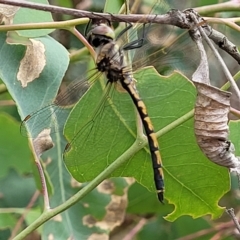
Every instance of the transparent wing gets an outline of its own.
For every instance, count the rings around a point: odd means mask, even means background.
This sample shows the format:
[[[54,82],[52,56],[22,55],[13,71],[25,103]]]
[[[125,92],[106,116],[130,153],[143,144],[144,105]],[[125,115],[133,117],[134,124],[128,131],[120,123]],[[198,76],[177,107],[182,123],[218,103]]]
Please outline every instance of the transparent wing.
[[[142,48],[136,51],[133,60],[133,67],[134,71],[142,67],[147,66],[153,66],[157,69],[160,74],[165,75],[169,75],[175,70],[182,72],[189,77],[195,71],[200,59],[200,56],[196,47],[196,46],[189,36],[188,31],[180,29],[176,27],[160,25],[152,24],[145,35],[145,42]]]
[[[200,58],[199,52],[188,34],[188,30],[180,29],[176,27],[158,24],[146,24],[145,26],[142,24],[135,24],[119,39],[117,39],[118,44],[125,50],[129,60],[133,65],[132,69],[135,71],[145,66],[154,66],[158,71],[160,73],[164,75],[169,75],[175,70],[180,71],[190,79],[199,64]],[[181,3],[177,1],[166,0],[164,1],[153,1],[148,3],[142,0],[140,5],[132,4],[132,8],[136,7],[136,11],[148,14],[161,13],[165,13],[172,8],[181,9],[193,6],[189,5],[189,1],[181,1]],[[208,54],[210,69],[210,76],[212,81],[216,83],[216,86],[221,86],[226,80],[221,69],[208,46],[204,44]],[[233,74],[237,72],[234,70],[238,67],[236,62],[230,57],[229,57],[215,45],[216,48],[221,52],[225,62],[232,62],[227,66],[232,70]],[[143,39],[141,47],[137,48],[137,44],[140,43],[139,39]],[[226,28],[221,30],[222,34],[226,33]]]
[[[109,96],[102,101],[102,97],[104,92],[99,80],[91,89],[79,102],[71,113],[65,129],[65,135],[69,143],[66,148],[64,155],[64,160],[66,165],[74,178],[81,182],[88,181],[95,177],[98,172],[105,168],[115,159],[130,147],[136,138],[136,118],[133,105],[131,100],[127,93],[119,92],[115,90],[113,84],[108,85],[107,92],[104,96]],[[74,127],[67,127],[70,125]]]
[[[101,75],[95,71],[89,79],[93,79],[91,82],[87,79],[80,80],[72,82],[66,89],[61,91],[56,98],[53,103],[46,106],[30,114],[22,121],[21,126],[21,135],[32,138],[36,138],[40,132],[44,129],[50,129],[52,133],[60,132],[62,131],[69,113],[72,108],[76,103],[86,92],[97,79]]]
[[[170,74],[172,71],[177,70],[182,72],[189,77],[195,71],[200,59],[199,54],[194,42],[191,39],[188,33],[188,30],[184,30],[173,26],[149,23],[147,24],[137,23],[132,25],[130,24],[120,24],[116,32],[119,33],[116,43],[123,48],[128,59],[132,64],[133,71],[146,66],[154,66],[161,74],[166,75]],[[142,1],[139,6],[136,1],[132,4],[132,8],[131,12],[137,12],[149,14],[160,14],[166,13],[177,4],[171,1],[163,0],[157,1]],[[124,27],[129,30],[124,31]],[[186,5],[181,5],[182,8]]]

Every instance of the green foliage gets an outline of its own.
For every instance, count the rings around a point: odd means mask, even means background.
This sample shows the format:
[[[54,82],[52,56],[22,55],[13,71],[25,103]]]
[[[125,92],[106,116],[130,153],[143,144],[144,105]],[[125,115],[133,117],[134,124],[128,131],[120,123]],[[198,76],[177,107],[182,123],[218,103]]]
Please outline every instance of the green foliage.
[[[98,108],[98,99],[101,99],[102,93],[100,83],[94,85],[75,107],[71,113],[68,120],[65,133],[68,141],[74,139],[71,143],[71,148],[66,154],[65,159],[65,163],[72,176],[79,182],[91,181],[110,164],[116,161],[134,142],[136,138],[136,128],[134,107],[128,95],[123,93],[115,93],[111,99],[111,103],[105,108],[103,113],[97,115],[97,119],[91,120],[87,116],[93,116]],[[215,218],[221,216],[224,208],[219,208],[217,204],[219,199],[229,190],[229,178],[227,170],[216,166],[206,159],[196,144],[193,129],[193,122],[190,120],[173,129],[171,127],[160,139],[160,145],[164,166],[166,189],[166,198],[177,207],[172,214],[168,215],[167,219],[173,221],[183,214],[190,215],[196,218],[210,213]],[[137,86],[141,95],[149,110],[149,114],[152,118],[156,131],[159,131],[181,117],[192,109],[194,105],[195,95],[195,90],[191,83],[181,75],[176,73],[168,77],[162,77],[153,70],[149,68],[142,71],[135,75],[138,82]],[[152,191],[155,191],[151,166],[150,156],[148,150],[144,147],[140,152],[136,145],[136,151],[134,156],[129,156],[124,163],[110,176],[123,177],[131,176]],[[192,202],[191,207],[186,203]],[[71,128],[74,123],[77,127]],[[192,174],[195,168],[197,171]]]
[[[52,22],[53,20],[51,15],[52,14],[48,12],[31,9],[24,8],[20,8],[19,10],[14,17],[14,21],[13,22],[14,24],[33,23]],[[29,37],[37,37],[44,36],[51,33],[55,29],[39,29],[37,30],[21,30],[17,31],[20,36]],[[40,3],[44,4],[48,4],[48,1],[46,0],[32,0],[32,2]]]
[[[31,171],[31,165],[30,158],[31,154],[28,146],[27,139],[23,138],[19,133],[19,124],[11,117],[4,113],[0,113],[0,125],[3,126],[1,130],[0,140],[1,146],[1,156],[2,162],[1,160],[0,178],[6,177],[10,169],[13,168],[21,174],[28,173]]]
[[[211,163],[202,153],[196,143],[193,127],[193,111],[196,95],[196,91],[190,80],[177,71],[168,76],[162,76],[152,67],[139,69],[134,75],[139,93],[146,105],[159,141],[165,181],[165,204],[161,205],[157,199],[153,179],[152,165],[146,139],[143,135],[135,109],[128,94],[112,89],[109,93],[110,98],[106,97],[106,81],[98,79],[69,113],[69,109],[61,108],[61,115],[56,116],[55,107],[51,104],[56,96],[67,68],[74,70],[67,74],[85,79],[83,70],[92,68],[89,57],[85,55],[81,60],[82,68],[69,66],[69,54],[63,46],[48,35],[53,29],[43,29],[19,30],[13,33],[0,32],[0,77],[16,104],[21,119],[25,118],[28,114],[32,114],[34,120],[27,128],[30,137],[29,142],[44,128],[56,123],[56,132],[51,136],[55,146],[43,154],[41,160],[48,189],[52,211],[42,213],[43,206],[42,201],[36,201],[25,218],[25,224],[32,225],[39,221],[32,230],[50,218],[40,229],[42,239],[48,239],[51,235],[56,239],[89,239],[94,237],[106,240],[116,227],[122,224],[125,213],[134,216],[133,227],[140,218],[147,222],[135,239],[174,239],[211,227],[210,222],[200,217],[208,215],[215,220],[223,214],[225,204],[219,202],[230,189],[229,170]],[[0,203],[0,231],[0,239],[9,237],[8,229],[12,230],[37,189],[42,190],[41,181],[27,139],[21,136],[19,130],[20,123],[7,114],[12,112],[1,108],[0,119],[1,132],[0,137],[0,158],[1,162],[0,175],[1,196]],[[44,50],[44,59],[38,63],[43,66],[39,74],[24,86],[18,79],[21,64],[33,40],[40,42]],[[54,22],[50,13],[22,8],[14,17],[13,23],[19,23]],[[230,140],[236,145],[236,155],[240,155],[239,144],[239,121],[230,121]],[[117,13],[121,7],[123,2],[106,1],[104,11]],[[95,181],[96,185],[102,181],[99,176],[105,172],[108,179],[90,192],[89,185]],[[165,1],[164,11],[173,6],[171,1]],[[72,5],[71,1],[59,1],[58,3],[67,6]],[[63,155],[67,141],[71,144],[69,150]],[[29,61],[30,72],[38,68]],[[93,8],[98,8],[99,2],[93,1]],[[57,209],[67,203],[62,210],[52,214]],[[214,235],[209,234],[200,239],[208,239]],[[75,198],[74,206],[67,201]],[[124,177],[133,177],[136,183]],[[61,131],[66,121],[65,132]],[[44,0],[35,2],[48,3]],[[78,193],[82,193],[80,199]],[[120,226],[120,232],[124,229]]]

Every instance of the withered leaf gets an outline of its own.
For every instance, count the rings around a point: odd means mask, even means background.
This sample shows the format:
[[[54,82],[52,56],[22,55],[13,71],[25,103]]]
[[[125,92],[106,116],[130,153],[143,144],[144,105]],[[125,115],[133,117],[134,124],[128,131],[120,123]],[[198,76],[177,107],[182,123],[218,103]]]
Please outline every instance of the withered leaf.
[[[120,225],[123,222],[128,201],[127,194],[127,192],[129,185],[124,188],[124,194],[120,196],[112,194],[112,192],[115,188],[114,184],[111,180],[105,180],[99,185],[103,185],[98,187],[98,191],[103,192],[106,194],[111,194],[111,200],[105,208],[106,209],[106,213],[102,220],[100,221],[91,215],[87,215],[83,217],[83,224],[91,228],[92,227],[96,226],[104,230],[111,231],[116,227]]]
[[[230,109],[230,99],[231,93],[229,92],[223,91],[218,88],[211,86],[209,76],[209,70],[207,56],[202,42],[201,35],[195,35],[194,40],[200,52],[201,58],[199,65],[192,77],[193,82],[197,90],[197,97],[195,105],[194,122],[194,130],[197,142],[199,146],[208,159],[217,164],[228,168],[235,169],[240,168],[239,158],[234,155],[235,147],[228,139],[229,132],[228,121],[228,116]]]
[[[34,80],[39,77],[44,68],[46,64],[45,49],[44,45],[39,41],[33,40],[35,39],[30,39],[31,43],[32,44],[27,45],[27,47],[25,55],[21,61],[20,64],[19,70],[17,76],[17,80],[21,81],[22,87],[26,87],[28,83],[32,82]]]
[[[33,143],[34,149],[37,155],[37,156],[41,156],[42,153],[48,150],[54,146],[52,139],[50,135],[51,129],[43,129],[33,141]]]
[[[4,4],[0,4],[0,20],[2,24],[3,22],[7,25],[8,25],[12,24],[14,16],[20,7],[16,6],[13,6]]]

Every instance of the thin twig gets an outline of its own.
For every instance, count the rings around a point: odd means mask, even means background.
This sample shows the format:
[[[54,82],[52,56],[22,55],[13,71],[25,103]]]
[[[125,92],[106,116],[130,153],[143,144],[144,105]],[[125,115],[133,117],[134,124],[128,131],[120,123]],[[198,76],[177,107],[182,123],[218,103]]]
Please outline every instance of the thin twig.
[[[217,46],[226,52],[230,55],[240,64],[240,55],[238,49],[235,44],[232,43],[225,35],[209,26],[210,25],[207,25],[203,27],[205,29],[203,29],[205,33]],[[240,28],[239,29],[240,31]]]
[[[44,173],[41,163],[39,159],[40,158],[35,158],[35,163],[38,169],[39,174],[41,182],[42,190],[44,201],[44,210],[49,210],[50,208],[50,206],[48,194],[47,186]]]
[[[230,111],[232,114],[240,119],[240,111],[236,109],[231,107],[230,110]]]
[[[94,60],[95,58],[95,52],[91,45],[89,43],[83,35],[74,27],[75,28],[68,30],[73,34],[83,43],[90,53]]]
[[[226,231],[222,230],[224,231],[220,231],[214,234],[210,239],[211,240],[218,240],[225,239],[225,237],[227,237]],[[230,234],[232,233],[228,233],[228,235]]]
[[[77,17],[85,17],[94,18],[92,14],[95,14],[87,11],[73,9],[55,6],[53,5],[48,5],[36,3],[22,1],[12,0],[0,0],[0,3],[16,6],[25,7],[44,11],[48,11],[53,13],[57,13],[71,15]],[[206,15],[217,12],[235,11],[239,11],[240,7],[240,4],[232,2],[228,2],[224,3],[216,4],[205,6],[193,8],[201,14]],[[105,15],[103,14],[97,14],[103,16]],[[104,14],[106,15],[104,16],[110,16],[108,15]]]
[[[200,27],[198,28],[202,36],[207,43],[209,47],[210,47],[214,54],[220,64],[225,75],[227,79],[231,84],[232,87],[236,93],[237,96],[240,102],[240,93],[237,85],[228,69],[222,58],[219,53],[214,46],[203,29],[201,28],[203,27]],[[196,18],[195,14],[191,13],[190,14],[195,23],[198,24],[197,18]]]
[[[12,100],[0,100],[0,106],[16,106],[16,103]]]
[[[43,214],[25,229],[14,238],[14,240],[19,240],[23,239],[31,232],[48,220],[67,209],[71,206],[75,204],[81,199],[85,196],[104,180],[109,177],[110,174],[117,169],[123,164],[132,156],[141,149],[147,145],[147,141],[144,137],[142,140],[136,139],[135,143],[118,158],[106,168],[97,176],[83,188],[78,192],[63,203],[55,208],[48,211],[43,212]],[[194,111],[192,110],[177,120],[168,125],[157,132],[157,136],[160,137],[173,129],[178,126],[182,124],[193,116]]]
[[[129,240],[134,239],[134,238],[139,231],[140,231],[147,222],[148,221],[144,218],[142,218],[132,230],[122,239],[125,240]]]
[[[201,230],[192,234],[190,234],[186,236],[176,239],[178,240],[192,240],[200,238],[200,237],[208,235],[212,233],[221,231],[225,229],[228,229],[234,226],[233,222],[227,222],[225,223],[221,223],[217,225],[212,227],[212,228]]]
[[[239,233],[240,233],[240,225],[238,219],[237,220],[236,216],[234,212],[234,209],[232,208],[228,209],[226,209],[226,211],[232,219]]]
[[[178,10],[172,10],[165,14],[161,15],[132,14],[128,15],[124,14],[117,14],[99,13],[73,9],[69,8],[60,7],[52,5],[47,5],[36,3],[11,0],[0,0],[0,3],[17,6],[25,7],[37,10],[48,11],[54,13],[58,13],[71,15],[75,16],[79,18],[100,19],[104,19],[113,22],[119,22],[146,23],[153,23],[166,24],[176,26],[183,29],[190,29],[191,25],[187,19],[185,13]],[[43,25],[37,23],[33,24],[19,24],[14,25],[0,26],[0,31],[6,31],[20,29],[32,29],[33,25],[36,28],[49,28],[60,27],[65,28],[73,25],[74,21],[78,21],[77,19],[68,21],[53,23],[43,23]],[[240,63],[240,55],[237,50],[236,46],[229,41],[223,34],[221,39],[217,38],[217,42],[214,43],[218,44],[225,51],[233,57]],[[215,33],[213,29],[210,34],[209,38],[215,41]],[[209,33],[209,29],[206,29],[208,35]],[[224,44],[221,42],[224,41]],[[201,13],[201,11],[198,12]],[[219,34],[216,35],[219,36]]]
[[[123,14],[112,15],[107,13],[99,13],[86,11],[56,6],[54,5],[49,5],[30,2],[23,1],[9,0],[0,0],[0,3],[16,6],[24,7],[37,10],[47,11],[53,13],[57,13],[71,15],[80,18],[86,17],[92,19],[106,19],[112,22],[116,22],[115,21],[119,22],[120,18],[123,22],[143,22],[141,23],[153,22],[165,24],[169,24],[169,20],[172,21],[168,18],[167,14],[165,15],[159,15],[157,18],[156,15],[149,15],[147,16],[143,14],[133,14],[129,15]]]
[[[26,216],[31,209],[33,205],[34,205],[40,194],[40,192],[38,191],[36,191],[30,200],[30,201],[22,214],[15,226],[11,233],[11,235],[9,239],[9,240],[13,239],[21,227],[24,220]]]
[[[32,150],[34,157],[35,163],[37,167],[39,175],[41,182],[42,191],[44,202],[44,211],[46,211],[50,210],[50,204],[49,199],[47,186],[45,176],[40,159],[40,156],[41,154],[37,148],[37,143],[35,142],[37,139],[37,138],[32,141],[32,139],[30,139],[30,143],[32,147],[33,151]],[[41,140],[44,141],[44,140],[45,139]]]
[[[223,25],[223,24],[228,26],[235,30],[240,32],[240,26],[237,24],[235,23],[240,22],[240,18],[239,17],[237,18],[224,18],[208,17],[204,17],[205,20],[209,23],[215,23]]]
[[[238,3],[236,3],[229,1],[228,2],[216,4],[206,6],[198,7],[194,8],[194,11],[195,10],[201,14],[207,15],[218,12],[238,11],[240,10],[240,4]]]
[[[225,83],[221,88],[221,90],[227,91],[231,86],[229,82]],[[233,78],[235,81],[239,81],[240,79],[240,71],[236,73],[233,77]]]

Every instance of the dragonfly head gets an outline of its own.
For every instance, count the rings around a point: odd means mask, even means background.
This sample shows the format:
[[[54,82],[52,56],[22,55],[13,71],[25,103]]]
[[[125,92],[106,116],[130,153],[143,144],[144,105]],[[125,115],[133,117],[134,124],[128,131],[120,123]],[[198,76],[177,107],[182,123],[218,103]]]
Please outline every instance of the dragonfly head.
[[[100,45],[104,45],[114,40],[115,36],[115,34],[112,28],[106,24],[105,23],[101,23],[98,25],[93,25],[92,29],[91,29],[87,35],[87,39],[90,44],[95,48],[99,47]]]

